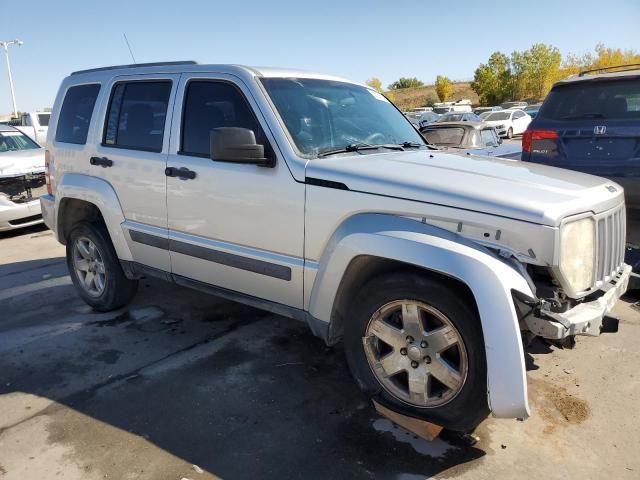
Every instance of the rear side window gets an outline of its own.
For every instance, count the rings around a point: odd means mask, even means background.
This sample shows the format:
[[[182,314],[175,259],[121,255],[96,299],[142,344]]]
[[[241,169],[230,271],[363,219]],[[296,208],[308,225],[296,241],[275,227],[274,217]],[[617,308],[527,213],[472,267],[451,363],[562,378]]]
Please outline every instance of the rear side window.
[[[600,119],[640,119],[640,78],[624,79],[600,81],[585,81],[559,85],[553,88],[538,113],[538,117],[545,119],[562,121]]]
[[[87,135],[96,99],[100,89],[100,84],[90,84],[71,87],[67,90],[60,112],[57,125],[55,141],[59,142],[75,144],[85,144],[87,139]]]
[[[117,83],[113,89],[106,121],[103,145],[130,149],[160,152],[162,148],[167,111],[172,83],[168,81],[145,81]]]
[[[254,132],[257,143],[265,146],[265,152],[270,144],[242,93],[233,85],[225,82],[215,81],[193,81],[188,84],[184,103],[182,133],[182,141],[180,153],[208,157],[210,153],[210,130],[221,127],[237,127],[249,129]]]
[[[440,145],[449,145],[456,146],[461,144],[465,133],[463,128],[448,128],[429,129],[423,132],[422,134],[427,141],[431,144]]]
[[[38,114],[38,121],[41,126],[48,126],[50,117],[50,114]]]
[[[481,135],[482,143],[485,146],[493,146],[497,144],[497,140],[496,135],[493,129],[485,129],[481,131]]]

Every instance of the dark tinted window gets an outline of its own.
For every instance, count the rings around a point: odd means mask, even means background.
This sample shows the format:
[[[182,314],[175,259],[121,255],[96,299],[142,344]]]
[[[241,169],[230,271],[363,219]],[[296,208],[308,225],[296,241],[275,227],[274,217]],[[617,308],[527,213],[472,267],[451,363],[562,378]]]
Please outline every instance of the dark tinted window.
[[[209,81],[193,81],[188,84],[183,114],[182,138],[181,153],[210,156],[210,130],[221,127],[237,127],[249,129],[254,132],[257,144],[265,145],[265,151],[267,151],[268,142],[243,94],[234,86],[228,83]]]
[[[50,114],[38,114],[38,121],[41,126],[48,126],[50,117]]]
[[[142,81],[140,82],[118,83],[113,90],[108,113],[103,144],[110,146],[115,146],[133,149],[160,152],[162,148],[165,123],[171,87],[171,81]]]
[[[0,154],[6,152],[11,152],[20,150],[37,149],[41,147],[28,137],[20,132],[14,131],[0,131]]]
[[[555,120],[618,119],[640,119],[640,79],[630,79],[599,81],[585,81],[556,86],[549,94],[538,114],[539,118]]]
[[[85,144],[90,123],[97,96],[100,89],[100,84],[92,84],[88,85],[81,85],[69,88],[65,96],[60,112],[58,120],[55,141],[76,144]]]

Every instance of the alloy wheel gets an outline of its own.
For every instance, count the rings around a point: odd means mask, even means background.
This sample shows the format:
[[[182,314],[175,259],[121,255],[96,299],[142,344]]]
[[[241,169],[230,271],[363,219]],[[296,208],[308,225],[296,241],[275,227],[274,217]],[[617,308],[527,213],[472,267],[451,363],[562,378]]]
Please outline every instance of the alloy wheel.
[[[363,341],[366,356],[372,371],[385,390],[405,403],[424,408],[441,406],[451,401],[462,389],[466,380],[468,368],[468,356],[460,334],[450,319],[436,308],[416,300],[398,300],[383,305],[370,318]]]

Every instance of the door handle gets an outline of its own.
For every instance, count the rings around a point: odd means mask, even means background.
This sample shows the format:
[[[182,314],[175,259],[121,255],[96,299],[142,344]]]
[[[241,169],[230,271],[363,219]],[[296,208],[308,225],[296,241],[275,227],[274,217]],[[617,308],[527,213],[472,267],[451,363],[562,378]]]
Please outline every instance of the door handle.
[[[165,175],[171,177],[178,177],[182,179],[196,179],[196,172],[190,170],[185,167],[178,168],[172,167],[167,167],[165,170]]]
[[[90,164],[96,166],[101,166],[105,168],[113,166],[113,161],[109,159],[106,157],[91,157],[90,160]]]

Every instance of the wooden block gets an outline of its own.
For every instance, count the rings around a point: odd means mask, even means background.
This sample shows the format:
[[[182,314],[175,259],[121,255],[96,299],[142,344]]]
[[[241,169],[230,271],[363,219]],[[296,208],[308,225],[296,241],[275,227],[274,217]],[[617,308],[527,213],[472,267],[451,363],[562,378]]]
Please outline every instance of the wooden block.
[[[426,440],[431,441],[438,437],[443,428],[440,426],[427,421],[403,415],[393,411],[381,405],[373,399],[374,407],[379,414],[400,426]]]

